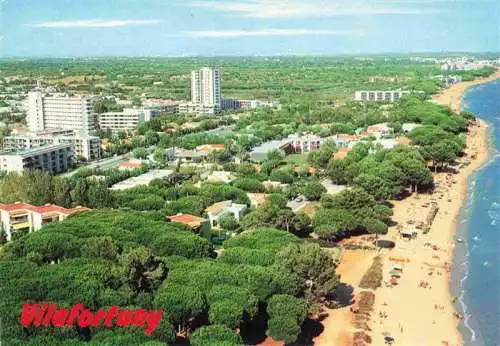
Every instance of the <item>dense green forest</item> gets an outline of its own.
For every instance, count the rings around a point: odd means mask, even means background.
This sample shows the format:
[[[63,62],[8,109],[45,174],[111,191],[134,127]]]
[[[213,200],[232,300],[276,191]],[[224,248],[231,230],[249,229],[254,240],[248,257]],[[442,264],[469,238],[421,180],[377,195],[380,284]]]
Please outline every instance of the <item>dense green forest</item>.
[[[343,100],[350,99],[356,89],[368,88],[373,89],[387,88],[394,89],[404,87],[422,89],[434,88],[435,82],[424,79],[440,73],[436,65],[417,63],[403,57],[375,57],[371,59],[359,59],[347,57],[303,57],[191,58],[150,58],[134,59],[130,58],[72,59],[0,60],[1,71],[7,76],[20,75],[31,78],[34,86],[37,78],[44,77],[47,83],[62,83],[62,78],[77,76],[85,76],[83,81],[74,80],[69,82],[68,90],[78,91],[103,92],[116,95],[137,93],[135,88],[145,91],[148,96],[176,99],[188,99],[190,95],[189,71],[202,66],[219,66],[222,70],[222,93],[225,98],[231,98],[280,100],[284,103],[310,103],[314,100]],[[370,82],[370,77],[381,77],[374,80]],[[163,84],[152,84],[157,81]]]
[[[196,330],[192,337],[192,345],[250,344],[263,337],[267,326],[267,334],[278,340],[295,341],[301,332],[300,326],[316,303],[339,284],[335,272],[336,261],[316,244],[303,243],[292,234],[269,228],[265,228],[239,235],[225,242],[221,255],[216,258],[208,241],[194,234],[184,226],[151,219],[140,212],[104,210],[76,214],[62,223],[48,225],[42,230],[5,245],[0,256],[0,291],[3,297],[0,307],[2,318],[2,341],[9,345],[46,345],[88,343],[92,344],[129,345],[150,341],[176,343],[175,333]],[[56,302],[60,306],[72,306],[76,299],[92,310],[108,306],[155,308],[163,310],[164,318],[152,337],[145,336],[143,329],[129,328],[110,331],[103,328],[23,328],[17,319],[23,301]],[[233,332],[235,327],[241,330],[239,335]]]

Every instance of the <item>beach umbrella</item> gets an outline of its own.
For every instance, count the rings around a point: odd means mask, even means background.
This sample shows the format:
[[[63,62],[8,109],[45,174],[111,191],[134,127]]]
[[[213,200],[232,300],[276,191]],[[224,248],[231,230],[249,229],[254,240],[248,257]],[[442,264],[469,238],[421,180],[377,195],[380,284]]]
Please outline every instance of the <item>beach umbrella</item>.
[[[398,281],[397,283],[397,279],[393,278],[392,277],[389,281],[390,284],[393,285],[397,285]]]
[[[392,269],[393,267],[393,271],[394,270],[402,271],[402,267],[398,264],[394,264],[396,265],[393,265]]]
[[[399,277],[397,278],[401,277],[400,273],[394,270],[393,269],[390,273],[390,275],[394,277]]]

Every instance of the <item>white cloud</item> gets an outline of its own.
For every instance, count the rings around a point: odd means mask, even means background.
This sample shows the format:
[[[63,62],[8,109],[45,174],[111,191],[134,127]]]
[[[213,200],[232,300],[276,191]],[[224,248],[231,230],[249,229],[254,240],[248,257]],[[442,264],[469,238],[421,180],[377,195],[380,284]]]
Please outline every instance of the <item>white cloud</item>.
[[[319,17],[328,17],[346,15],[365,15],[388,14],[417,14],[431,11],[418,8],[412,7],[397,1],[386,2],[382,1],[377,2],[357,0],[348,1],[344,0],[330,1],[323,0],[315,1],[285,0],[242,0],[229,2],[214,0],[201,0],[201,1],[190,2],[190,6],[209,9],[217,11],[233,13],[241,16],[259,18],[296,18]]]
[[[187,31],[182,33],[181,36],[197,38],[216,38],[239,37],[269,36],[358,36],[363,35],[363,33],[354,31],[326,30],[302,29],[262,29],[258,30],[232,30],[210,31]]]
[[[72,20],[52,21],[48,21],[31,24],[30,26],[41,28],[109,28],[116,27],[131,26],[152,25],[160,23],[161,21],[156,19],[150,20],[112,20],[94,19],[89,20]]]

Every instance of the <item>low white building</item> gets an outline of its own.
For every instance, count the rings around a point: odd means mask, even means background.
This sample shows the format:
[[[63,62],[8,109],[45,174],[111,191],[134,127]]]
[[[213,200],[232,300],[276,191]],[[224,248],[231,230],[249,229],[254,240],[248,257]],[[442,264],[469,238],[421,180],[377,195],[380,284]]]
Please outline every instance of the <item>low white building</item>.
[[[399,101],[403,96],[410,94],[410,91],[393,90],[389,90],[381,91],[382,90],[372,91],[363,90],[361,91],[355,91],[355,101],[376,101],[395,102]]]
[[[136,186],[147,185],[155,179],[167,179],[171,178],[177,174],[171,170],[152,170],[136,177],[132,177],[126,180],[117,183],[112,186],[109,190],[124,190],[136,187]]]
[[[247,205],[243,204],[237,204],[230,200],[226,200],[221,202],[215,203],[210,206],[206,208],[205,212],[207,213],[210,223],[211,227],[218,226],[221,218],[227,215],[232,214],[238,221],[248,209]]]
[[[214,115],[220,112],[220,106],[216,104],[207,104],[188,102],[184,102],[186,103],[180,103],[178,107],[179,107],[179,113],[182,114],[189,114],[206,115],[210,115],[208,116]]]
[[[240,99],[235,101],[239,104],[239,108],[246,109],[253,109],[261,107],[264,107],[279,108],[280,104],[279,101],[273,101],[253,100],[244,100]]]
[[[75,159],[74,148],[68,144],[57,144],[14,152],[0,153],[0,171],[15,172],[19,173],[26,169],[27,170],[43,170],[54,174],[63,172],[73,167]]]

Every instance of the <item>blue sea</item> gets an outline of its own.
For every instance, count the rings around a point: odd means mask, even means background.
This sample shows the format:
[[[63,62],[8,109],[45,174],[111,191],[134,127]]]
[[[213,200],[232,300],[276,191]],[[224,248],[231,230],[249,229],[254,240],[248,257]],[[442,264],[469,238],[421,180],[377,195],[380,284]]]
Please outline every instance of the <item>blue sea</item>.
[[[455,249],[454,266],[452,273],[451,291],[453,295],[458,297],[456,309],[466,317],[460,327],[465,345],[500,346],[500,79],[490,83],[473,87],[469,89],[464,99],[465,108],[487,122],[490,126],[490,134],[493,144],[492,151],[489,162],[474,174],[469,181],[469,190],[468,197],[462,208],[458,221],[458,236],[463,238],[464,242],[457,245]]]

